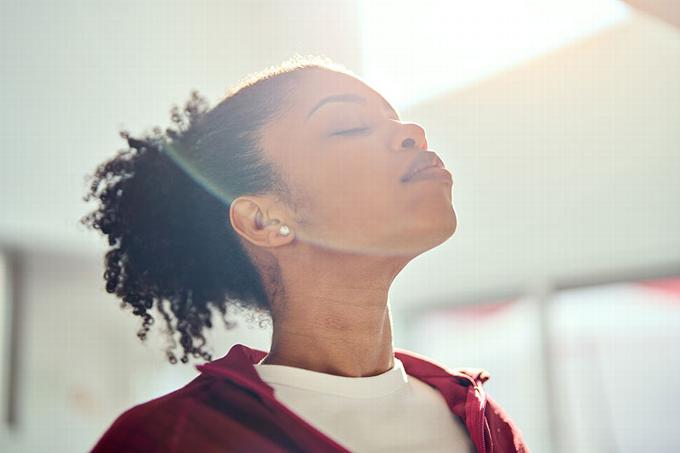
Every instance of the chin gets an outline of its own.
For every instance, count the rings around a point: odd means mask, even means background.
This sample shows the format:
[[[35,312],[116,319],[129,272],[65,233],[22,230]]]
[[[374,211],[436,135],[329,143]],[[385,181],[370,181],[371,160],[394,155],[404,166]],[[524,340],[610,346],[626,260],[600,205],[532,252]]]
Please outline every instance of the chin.
[[[401,239],[397,247],[402,254],[409,254],[414,257],[426,252],[440,245],[453,236],[457,229],[457,217],[452,207],[450,215],[440,217],[438,222],[430,221],[416,225],[409,229],[401,235]]]
[[[434,244],[433,247],[444,242],[452,236],[457,229],[457,216],[452,204],[449,211],[446,215],[439,216],[435,219],[438,221],[430,220],[425,224],[421,226],[422,230],[422,237],[431,237]]]
[[[433,238],[433,243],[430,248],[433,248],[444,243],[445,242],[454,235],[457,228],[457,219],[454,214],[450,219],[450,221],[446,223],[440,228],[433,232],[432,236]]]
[[[445,242],[454,235],[457,229],[457,217],[454,209],[451,206],[451,210],[448,216],[444,219],[442,219],[442,223],[440,227],[436,231],[433,235],[436,237],[436,243],[431,247],[435,247]]]
[[[454,209],[452,207],[452,211],[450,219],[450,228],[449,226],[450,231],[447,237],[447,239],[454,235],[457,229],[457,217]]]

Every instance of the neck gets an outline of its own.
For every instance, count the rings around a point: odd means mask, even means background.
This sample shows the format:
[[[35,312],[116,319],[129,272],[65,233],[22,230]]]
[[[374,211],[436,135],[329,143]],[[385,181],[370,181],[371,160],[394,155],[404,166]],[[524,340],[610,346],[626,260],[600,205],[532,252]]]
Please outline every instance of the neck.
[[[280,282],[281,291],[273,298],[273,327],[272,346],[269,354],[259,363],[285,365],[341,376],[363,377],[381,374],[393,367],[392,323],[388,301],[389,287],[396,276],[409,260],[404,257],[382,257],[324,253],[322,256],[312,255],[279,256]]]

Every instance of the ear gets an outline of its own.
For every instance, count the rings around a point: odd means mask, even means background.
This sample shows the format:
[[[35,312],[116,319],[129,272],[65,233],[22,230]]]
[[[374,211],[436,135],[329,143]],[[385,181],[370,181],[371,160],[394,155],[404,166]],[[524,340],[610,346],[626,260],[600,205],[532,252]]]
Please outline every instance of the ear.
[[[240,236],[254,245],[261,247],[276,247],[288,244],[294,239],[294,231],[291,225],[279,216],[273,215],[273,211],[270,207],[270,201],[262,197],[250,196],[243,196],[236,199],[230,204],[229,216],[231,224],[234,229]],[[285,237],[279,233],[280,225],[285,223],[291,227],[291,233]]]

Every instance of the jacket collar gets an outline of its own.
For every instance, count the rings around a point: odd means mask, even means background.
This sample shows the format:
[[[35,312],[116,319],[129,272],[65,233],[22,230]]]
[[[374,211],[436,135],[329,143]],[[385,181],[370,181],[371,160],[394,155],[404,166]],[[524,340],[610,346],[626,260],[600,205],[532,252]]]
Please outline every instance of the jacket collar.
[[[402,361],[407,374],[425,382],[439,391],[444,398],[451,412],[463,420],[478,451],[485,452],[489,450],[490,436],[485,420],[484,411],[486,400],[484,389],[481,384],[490,377],[485,371],[476,369],[451,370],[419,354],[400,348],[394,348],[394,355]],[[275,405],[274,389],[260,378],[254,366],[266,356],[267,352],[236,343],[232,346],[226,356],[196,367],[204,376],[208,376],[227,379],[238,386],[253,393],[264,402]]]
[[[225,357],[195,367],[204,374],[226,378],[238,385],[251,391],[264,398],[274,398],[273,389],[259,377],[254,365],[260,361],[266,356],[267,352],[253,348],[238,343],[233,345]],[[451,370],[419,354],[400,348],[394,348],[395,357],[402,361],[407,374],[429,383],[438,387],[437,383],[442,379],[449,380],[454,379],[459,385],[476,387],[488,379],[488,374],[481,370]]]

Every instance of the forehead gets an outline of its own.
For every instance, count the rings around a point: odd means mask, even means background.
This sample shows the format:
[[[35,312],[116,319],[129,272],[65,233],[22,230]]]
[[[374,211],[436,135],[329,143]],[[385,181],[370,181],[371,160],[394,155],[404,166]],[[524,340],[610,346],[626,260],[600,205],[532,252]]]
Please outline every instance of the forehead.
[[[312,70],[302,76],[294,97],[289,100],[289,113],[297,120],[307,121],[309,114],[323,107],[322,102],[345,101],[374,104],[378,105],[387,112],[396,113],[394,109],[384,97],[374,89],[358,78],[346,73],[327,70]]]
[[[264,151],[275,159],[285,155],[287,159],[302,158],[304,153],[288,153],[288,151],[306,143],[311,139],[318,127],[318,123],[314,121],[314,116],[308,116],[317,106],[319,110],[313,114],[318,115],[325,106],[319,106],[320,102],[338,96],[346,99],[346,94],[351,98],[361,97],[367,105],[374,105],[385,110],[386,115],[399,117],[390,104],[375,90],[358,78],[345,73],[329,70],[314,69],[305,72],[296,80],[281,112],[271,121],[264,125],[260,131],[260,143]],[[360,104],[351,102],[342,102],[356,109]]]

